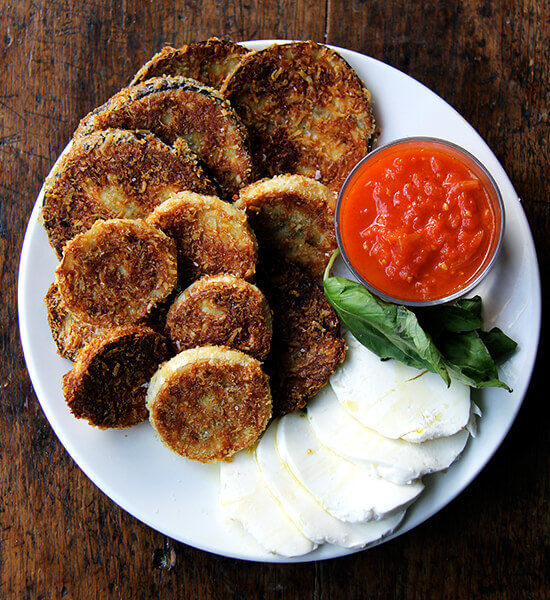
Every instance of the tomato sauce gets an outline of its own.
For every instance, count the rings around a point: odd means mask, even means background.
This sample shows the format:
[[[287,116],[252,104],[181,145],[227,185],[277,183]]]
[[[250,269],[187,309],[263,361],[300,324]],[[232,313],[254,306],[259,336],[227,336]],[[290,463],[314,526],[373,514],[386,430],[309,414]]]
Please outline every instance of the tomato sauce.
[[[389,147],[365,162],[352,177],[341,197],[338,221],[341,240],[346,256],[358,273],[375,289],[393,298],[405,301],[426,301],[445,297],[465,287],[487,264],[498,241],[497,234],[500,228],[500,214],[496,209],[496,195],[488,180],[484,183],[482,170],[468,157],[457,150],[430,141],[409,141]]]

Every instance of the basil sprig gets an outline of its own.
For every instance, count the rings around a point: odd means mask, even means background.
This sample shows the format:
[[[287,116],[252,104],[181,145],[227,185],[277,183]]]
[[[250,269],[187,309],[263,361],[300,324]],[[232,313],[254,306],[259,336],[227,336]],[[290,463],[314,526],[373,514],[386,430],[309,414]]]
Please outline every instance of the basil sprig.
[[[479,296],[469,299],[460,299],[453,303],[430,308],[419,309],[416,313],[403,306],[384,301],[371,293],[363,285],[341,277],[330,277],[330,271],[339,251],[335,251],[323,276],[324,290],[328,301],[337,312],[341,320],[359,342],[383,359],[394,359],[411,366],[439,374],[449,386],[452,378],[474,387],[500,387],[511,391],[507,385],[499,379],[496,362],[502,360],[515,351],[517,344],[496,327],[488,332],[482,331],[482,301]]]

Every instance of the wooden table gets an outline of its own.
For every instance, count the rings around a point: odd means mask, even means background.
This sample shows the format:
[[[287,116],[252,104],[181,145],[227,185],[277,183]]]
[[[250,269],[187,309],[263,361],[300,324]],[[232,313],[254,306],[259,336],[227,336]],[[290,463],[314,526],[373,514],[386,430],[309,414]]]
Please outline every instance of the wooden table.
[[[548,554],[548,420],[542,414],[548,403],[543,367],[548,347],[540,349],[539,366],[518,419],[497,455],[473,484],[453,503],[416,530],[378,548],[343,559],[305,565],[260,565],[222,558],[170,541],[122,511],[86,478],[59,443],[40,409],[26,372],[18,336],[16,305],[16,270],[26,222],[43,179],[82,116],[125,84],[138,67],[166,42],[176,46],[215,35],[240,39],[284,38],[313,39],[347,47],[381,59],[420,80],[453,105],[486,139],[510,176],[522,201],[535,237],[545,286],[550,252],[549,151],[550,61],[550,3],[538,0],[481,1],[289,0],[156,0],[87,0],[0,0],[0,357],[0,599],[112,599],[331,599],[350,598],[437,599],[549,599],[548,567],[543,558]]]

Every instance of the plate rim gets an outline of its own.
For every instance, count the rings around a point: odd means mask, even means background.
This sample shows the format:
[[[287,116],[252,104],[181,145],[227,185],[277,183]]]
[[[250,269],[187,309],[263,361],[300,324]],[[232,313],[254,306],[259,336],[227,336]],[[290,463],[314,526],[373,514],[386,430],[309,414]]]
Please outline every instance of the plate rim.
[[[254,558],[233,553],[224,553],[209,544],[190,543],[184,539],[177,538],[165,528],[153,525],[146,515],[137,516],[132,509],[131,504],[102,481],[102,477],[92,468],[88,469],[83,466],[87,462],[72,446],[71,442],[57,423],[48,403],[42,401],[41,396],[48,397],[32,363],[28,358],[32,341],[23,310],[26,287],[25,277],[30,251],[28,237],[30,229],[35,227],[40,212],[44,185],[42,185],[35,201],[25,229],[18,268],[17,281],[17,312],[20,340],[26,368],[37,399],[51,427],[67,453],[83,472],[101,492],[126,512],[152,529],[180,542],[215,555],[260,563],[298,563],[337,558],[353,554],[372,548],[401,536],[420,525],[445,508],[474,481],[490,462],[508,434],[523,403],[532,378],[540,342],[541,320],[541,288],[540,271],[533,236],[520,199],[507,173],[483,137],[452,105],[421,82],[400,70],[380,60],[357,51],[329,44],[323,44],[343,54],[351,54],[360,61],[372,61],[396,72],[398,76],[407,78],[423,88],[424,92],[435,96],[452,110],[464,126],[476,135],[492,156],[501,172],[499,176],[504,179],[514,193],[513,201],[518,203],[519,213],[529,239],[532,253],[536,290],[536,320],[533,332],[536,342],[533,346],[533,351],[526,361],[529,372],[519,396],[519,400],[509,421],[484,461],[467,477],[467,481],[454,493],[447,497],[443,503],[428,511],[422,521],[413,526],[407,523],[407,516],[395,532],[367,547],[352,550],[334,546],[338,550],[330,556],[317,557],[309,554],[289,559],[275,555],[271,558]],[[282,44],[302,40],[265,39],[238,42],[254,50],[260,49],[272,44]],[[71,139],[53,164],[55,165],[71,144]]]

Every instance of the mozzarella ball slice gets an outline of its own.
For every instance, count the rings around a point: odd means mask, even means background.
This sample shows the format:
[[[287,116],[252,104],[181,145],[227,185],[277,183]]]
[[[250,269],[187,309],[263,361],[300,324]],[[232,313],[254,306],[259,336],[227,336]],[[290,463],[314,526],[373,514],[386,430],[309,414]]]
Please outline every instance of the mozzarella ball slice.
[[[246,450],[235,455],[230,462],[222,462],[220,470],[220,501],[222,510],[229,518],[239,522],[248,533],[267,551],[288,557],[303,555],[315,549],[316,545],[304,536],[283,510],[280,504],[268,490],[257,464],[253,451]]]
[[[256,459],[266,484],[272,494],[279,502],[287,515],[306,537],[316,544],[327,542],[349,548],[360,548],[376,541],[387,535],[397,527],[404,515],[404,511],[398,512],[388,518],[360,523],[346,523],[331,516],[299,482],[279,455],[276,443],[277,421],[274,421],[263,435],[256,449]]]
[[[331,378],[331,385],[340,403],[351,415],[365,426],[386,437],[394,439],[401,438],[407,441],[419,443],[436,438],[453,435],[465,427],[470,419],[470,388],[454,380],[448,388],[439,375],[407,366],[395,360],[383,361],[347,332],[345,337],[348,348],[347,358]]]
[[[463,450],[470,435],[467,430],[462,430],[452,436],[439,438],[421,443],[414,443],[399,439],[392,439],[384,437],[372,430],[367,428],[349,414],[340,404],[330,386],[326,386],[308,405],[307,414],[310,424],[320,441],[338,455],[371,468],[375,475],[399,484],[406,484],[427,474],[445,469],[450,466]]]
[[[310,426],[306,415],[301,413],[290,413],[280,420],[277,436],[277,446],[279,453],[297,479],[332,516],[347,522],[357,522],[383,518],[407,507],[420,493],[424,487],[420,481],[405,485],[400,485],[375,477],[366,469],[339,456],[320,443]]]

